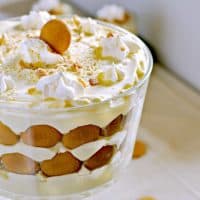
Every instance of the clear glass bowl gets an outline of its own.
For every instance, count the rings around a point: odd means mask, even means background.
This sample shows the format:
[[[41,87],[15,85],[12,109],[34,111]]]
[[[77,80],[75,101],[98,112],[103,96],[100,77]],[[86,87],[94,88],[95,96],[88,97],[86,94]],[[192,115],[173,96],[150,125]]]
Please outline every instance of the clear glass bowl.
[[[131,159],[141,115],[147,87],[151,72],[153,63],[151,53],[144,43],[134,35],[118,27],[102,22],[98,23],[128,35],[138,43],[141,48],[145,51],[147,71],[142,80],[135,86],[118,96],[100,103],[73,108],[57,109],[44,109],[24,108],[13,105],[0,99],[0,132],[4,133],[3,141],[9,138],[8,144],[0,144],[0,157],[1,161],[0,178],[0,196],[15,199],[74,199],[82,199],[97,192],[110,185],[127,165]],[[6,127],[8,121],[11,126],[19,127],[19,133],[14,133]],[[62,132],[66,126],[68,131]],[[14,23],[19,19],[15,19],[11,21]],[[43,136],[39,135],[42,131]],[[23,105],[23,102],[18,103]]]

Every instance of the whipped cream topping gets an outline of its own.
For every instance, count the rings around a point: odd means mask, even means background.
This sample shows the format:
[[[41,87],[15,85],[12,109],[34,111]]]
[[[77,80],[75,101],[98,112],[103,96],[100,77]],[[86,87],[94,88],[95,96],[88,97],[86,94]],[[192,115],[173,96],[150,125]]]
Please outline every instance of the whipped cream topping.
[[[14,88],[14,82],[10,76],[7,76],[3,74],[0,74],[0,94]]]
[[[19,54],[21,55],[21,59],[26,63],[32,64],[37,63],[41,63],[45,65],[50,65],[58,63],[63,61],[63,57],[61,55],[54,53],[51,52],[49,47],[46,43],[39,39],[31,38],[33,39],[27,39],[21,43],[21,45],[19,49]]]
[[[59,7],[60,3],[60,1],[58,0],[40,0],[34,4],[32,8],[32,10],[38,11],[42,10],[45,11],[49,11],[55,8]]]
[[[128,55],[129,51],[129,49],[125,43],[120,37],[121,36],[113,36],[109,37],[103,37],[100,41],[100,47],[102,47],[102,56],[105,57],[111,57],[117,59],[122,60]]]
[[[121,20],[119,21],[123,20],[126,13],[126,10],[122,7],[118,5],[112,4],[110,5],[106,5],[101,8],[101,9],[97,11],[97,17],[100,19],[102,19],[112,22],[116,20]]]
[[[46,97],[52,97],[66,100],[70,100],[82,95],[83,93],[83,88],[81,84],[77,81],[76,77],[71,74],[60,72],[57,73],[49,76],[44,77],[41,79],[39,81],[36,86],[37,89],[41,91],[45,98]]]
[[[18,102],[26,100],[26,104],[22,104],[27,107],[46,108],[59,108],[92,104],[97,101],[100,102],[118,95],[127,89],[129,89],[142,78],[146,71],[146,54],[141,44],[127,33],[127,35],[111,28],[104,26],[89,18],[73,17],[61,20],[68,26],[71,33],[71,42],[67,51],[62,55],[52,51],[48,44],[40,39],[40,28],[32,29],[31,27],[22,30],[19,25],[23,25],[21,20],[18,25],[9,26],[5,28],[2,34],[6,34],[6,42],[1,45],[0,52],[3,61],[1,71],[15,80],[15,90],[5,94],[3,98],[14,99]],[[42,92],[29,92],[32,87]],[[54,101],[46,101],[46,97],[53,97]],[[9,53],[4,53],[3,49],[9,49]],[[70,100],[67,106],[65,100]],[[39,18],[39,12],[35,19]],[[59,104],[55,103],[59,100]],[[5,55],[12,55],[11,57]]]
[[[29,15],[22,16],[21,19],[21,24],[24,29],[39,29],[46,23],[54,17],[52,16],[46,12],[42,11],[38,12],[32,11],[29,14]]]

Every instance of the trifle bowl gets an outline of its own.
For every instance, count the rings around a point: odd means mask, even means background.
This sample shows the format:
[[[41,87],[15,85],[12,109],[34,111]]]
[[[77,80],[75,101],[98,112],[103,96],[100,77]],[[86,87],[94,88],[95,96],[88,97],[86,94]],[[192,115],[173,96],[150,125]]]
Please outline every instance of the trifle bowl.
[[[147,87],[152,68],[152,58],[150,52],[143,42],[134,35],[115,26],[88,18],[83,18],[76,16],[69,18],[51,16],[43,11],[18,18],[0,22],[1,26],[0,49],[0,161],[0,196],[15,199],[80,199],[92,195],[108,186],[115,180],[130,161],[139,124]]]

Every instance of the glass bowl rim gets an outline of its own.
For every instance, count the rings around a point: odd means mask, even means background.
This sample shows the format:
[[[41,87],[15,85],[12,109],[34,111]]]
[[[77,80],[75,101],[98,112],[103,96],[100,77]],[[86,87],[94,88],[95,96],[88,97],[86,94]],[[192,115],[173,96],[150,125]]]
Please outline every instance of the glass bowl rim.
[[[37,111],[39,110],[40,112],[45,111],[51,112],[68,111],[73,111],[78,109],[87,108],[104,104],[118,99],[124,97],[128,96],[135,93],[141,87],[144,85],[150,76],[153,68],[153,58],[151,52],[147,46],[139,37],[125,29],[113,24],[95,19],[91,18],[98,23],[97,24],[104,26],[108,28],[113,29],[120,33],[128,35],[130,38],[134,39],[137,43],[144,51],[147,61],[146,59],[147,70],[143,78],[135,85],[123,92],[113,97],[111,97],[100,102],[96,103],[92,103],[85,105],[75,106],[64,108],[54,108],[26,107],[19,107],[19,103],[27,103],[27,101],[14,101],[16,104],[15,106],[11,106],[9,105],[14,105],[13,101],[1,100],[0,98],[0,108],[7,109],[18,110]],[[4,20],[0,20],[0,23],[8,21],[9,22],[17,22],[20,20],[20,16],[15,18],[9,18]],[[62,16],[61,15],[60,19],[68,18],[70,17]],[[82,17],[81,15],[81,18],[86,19],[90,17]]]

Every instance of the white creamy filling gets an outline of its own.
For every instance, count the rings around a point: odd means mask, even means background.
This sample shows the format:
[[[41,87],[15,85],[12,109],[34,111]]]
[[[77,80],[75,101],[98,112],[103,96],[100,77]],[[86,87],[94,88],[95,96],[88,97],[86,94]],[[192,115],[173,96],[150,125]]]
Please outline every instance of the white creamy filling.
[[[55,152],[49,149],[45,148],[33,147],[25,144],[21,142],[20,142],[15,145],[11,146],[5,145],[1,145],[0,143],[0,155],[6,154],[9,153],[20,153],[26,156],[31,158],[36,161],[40,162],[47,159],[51,159],[54,155],[55,157]]]
[[[77,158],[82,161],[84,161],[88,159],[104,146],[111,145],[116,145],[118,149],[119,148],[123,141],[127,133],[126,130],[125,130],[117,133],[109,139],[108,140],[104,139],[99,140],[94,142],[92,142],[82,145],[79,147],[71,151],[72,154]]]
[[[118,5],[112,4],[111,5],[107,5],[103,6],[100,10],[97,11],[97,17],[100,19],[109,20],[107,21],[113,22],[115,20],[123,20],[126,12],[124,8]]]
[[[127,133],[126,130],[118,132],[115,135],[106,140],[107,139],[102,139],[97,141],[88,143],[81,146],[73,150],[70,150],[64,147],[61,143],[56,145],[52,148],[47,148],[33,147],[20,142],[15,145],[12,146],[0,145],[0,155],[6,154],[9,153],[20,153],[28,157],[29,157],[38,162],[51,159],[57,154],[55,153],[62,153],[68,151],[72,153],[75,157],[81,161],[84,161],[88,159],[92,156],[104,146],[111,145],[116,145],[118,149],[119,148],[125,138]]]
[[[43,25],[47,23],[47,22],[55,17],[52,16],[48,13],[43,11],[39,12],[31,11],[29,15],[22,16],[21,19],[21,24],[22,26],[25,30],[30,29],[41,29]]]

